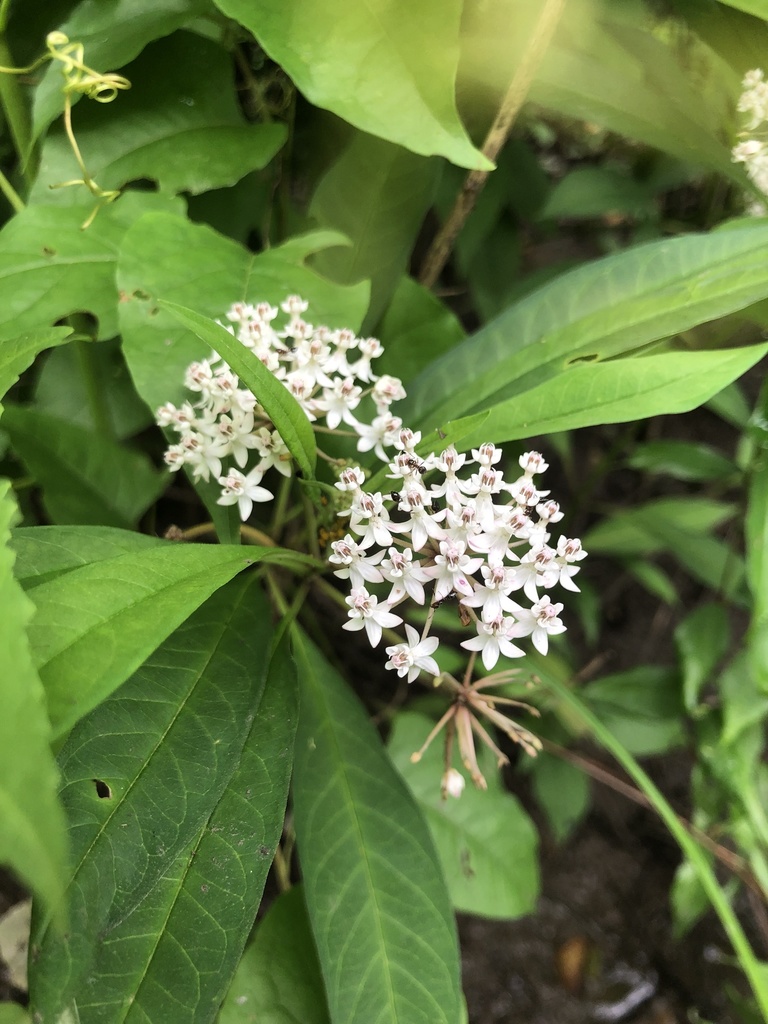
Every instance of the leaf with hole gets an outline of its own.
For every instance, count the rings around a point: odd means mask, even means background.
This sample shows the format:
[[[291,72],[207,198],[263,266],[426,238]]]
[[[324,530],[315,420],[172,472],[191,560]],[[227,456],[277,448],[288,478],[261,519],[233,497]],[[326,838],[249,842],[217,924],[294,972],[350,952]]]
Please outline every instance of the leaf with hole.
[[[62,750],[63,799],[72,824],[75,867],[69,891],[75,928],[68,935],[55,936],[39,914],[34,929],[30,1001],[42,1020],[53,1020],[64,1005],[74,1006],[82,1022],[118,1018],[130,1022],[162,1020],[191,1024],[213,1021],[250,930],[283,823],[297,711],[294,669],[283,651],[270,663],[271,623],[268,603],[254,578],[236,581],[211,599],[174,634],[123,687],[77,726]]]

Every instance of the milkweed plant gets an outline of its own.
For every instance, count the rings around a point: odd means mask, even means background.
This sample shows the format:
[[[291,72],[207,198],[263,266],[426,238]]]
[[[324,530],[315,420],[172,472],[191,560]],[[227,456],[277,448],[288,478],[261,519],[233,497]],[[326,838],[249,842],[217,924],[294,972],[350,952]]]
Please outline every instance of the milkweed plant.
[[[669,903],[678,935],[710,908],[719,920],[723,957],[739,964],[745,979],[732,1004],[768,1022],[767,975],[748,938],[768,890],[764,804],[768,602],[765,342],[768,84],[715,38],[751,38],[750,63],[768,67],[768,27],[750,5],[725,2],[706,12],[533,0],[516,6],[423,0],[416,12],[386,0],[374,11],[337,0],[63,3],[41,10],[0,2],[0,398],[0,808],[0,851],[15,922],[31,895],[28,971],[7,975],[19,1022],[182,1024],[460,1024],[485,1018],[471,984],[462,992],[456,912],[505,921],[535,913],[540,890],[539,830],[562,849],[591,806],[588,777],[632,795],[663,820],[682,852]],[[677,750],[690,768],[690,820],[680,817],[637,760]],[[605,619],[626,593],[632,609],[654,605],[647,655],[606,638]],[[698,439],[695,417],[717,418],[717,444]],[[584,976],[580,999],[591,1006],[599,979]],[[703,991],[691,1014],[714,1015]]]

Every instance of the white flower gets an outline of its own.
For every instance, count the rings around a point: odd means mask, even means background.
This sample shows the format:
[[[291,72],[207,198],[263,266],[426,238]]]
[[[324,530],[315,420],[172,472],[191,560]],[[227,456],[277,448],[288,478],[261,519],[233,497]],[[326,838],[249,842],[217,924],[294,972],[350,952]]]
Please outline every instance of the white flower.
[[[262,427],[253,436],[253,446],[260,457],[259,469],[263,473],[273,467],[286,478],[291,476],[291,457],[288,449],[278,431]]]
[[[482,558],[471,558],[465,554],[465,547],[462,543],[448,540],[444,540],[439,543],[440,554],[435,557],[435,565],[424,570],[436,581],[434,593],[434,600],[439,601],[445,598],[453,591],[468,596],[472,596],[473,588],[467,577],[477,571],[483,563]]]
[[[511,635],[517,637],[522,637],[530,635],[534,646],[541,654],[546,655],[548,650],[548,639],[550,635],[555,635],[565,632],[565,627],[558,617],[563,608],[562,603],[553,603],[546,595],[529,610],[518,606],[514,612],[517,622],[512,628]]]
[[[360,546],[365,549],[375,543],[384,548],[393,542],[392,531],[399,528],[389,521],[389,512],[383,504],[383,495],[379,492],[373,493],[361,492],[355,498],[350,510],[351,515],[350,528],[355,532],[362,535]]]
[[[405,627],[407,642],[386,648],[386,653],[391,657],[384,667],[396,670],[399,678],[407,674],[409,684],[414,681],[422,670],[434,676],[438,676],[440,671],[436,661],[431,656],[439,645],[438,637],[430,637],[420,640],[418,632],[407,623]]]
[[[458,799],[461,795],[465,787],[465,780],[462,774],[454,768],[450,768],[444,773],[441,783],[441,791],[444,798],[448,796]]]
[[[485,621],[492,621],[501,617],[504,610],[513,611],[514,603],[506,596],[511,592],[514,581],[514,569],[497,564],[495,565],[481,565],[481,573],[485,581],[483,585],[477,585],[472,595],[463,598],[461,603],[469,607],[482,608],[481,618]]]
[[[263,474],[257,466],[247,476],[238,470],[233,468],[226,476],[221,476],[218,481],[223,487],[222,493],[217,503],[225,506],[237,504],[239,509],[240,517],[244,522],[249,518],[254,502],[263,502],[273,500],[274,494],[259,485]]]
[[[489,622],[480,621],[476,623],[478,635],[461,643],[465,649],[473,651],[480,651],[484,667],[489,671],[493,669],[497,662],[500,655],[512,658],[524,656],[525,652],[511,642],[510,638],[518,635],[513,632],[515,620],[509,617],[500,617]]]
[[[371,646],[376,647],[380,641],[383,628],[391,628],[402,623],[402,619],[390,611],[387,605],[379,606],[377,597],[371,594],[363,587],[352,589],[350,596],[344,600],[351,607],[348,613],[350,621],[344,623],[342,628],[352,631],[356,631],[365,628]]]
[[[393,605],[402,600],[407,596],[421,605],[425,603],[425,594],[423,584],[429,581],[431,577],[418,561],[413,562],[413,552],[409,547],[402,551],[390,546],[388,553],[390,557],[381,563],[381,571],[383,578],[392,583],[393,587],[388,598],[388,603]]]
[[[342,579],[350,579],[352,588],[362,587],[364,582],[379,583],[384,579],[382,573],[376,566],[382,559],[384,555],[383,549],[377,552],[366,552],[348,533],[343,539],[333,542],[331,546],[333,552],[328,561],[343,567],[334,571],[334,575]]]

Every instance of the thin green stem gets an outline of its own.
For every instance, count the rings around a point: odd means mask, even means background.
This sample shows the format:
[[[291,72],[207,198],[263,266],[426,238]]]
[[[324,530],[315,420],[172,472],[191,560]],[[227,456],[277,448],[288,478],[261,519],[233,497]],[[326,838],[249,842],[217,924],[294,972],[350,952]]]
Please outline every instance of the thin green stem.
[[[25,208],[25,204],[12,185],[4,173],[0,170],[0,189],[16,213],[20,213]]]
[[[269,533],[274,537],[276,542],[279,543],[286,520],[286,510],[290,494],[292,482],[292,476],[287,477],[281,477],[281,479],[269,529]]]
[[[744,972],[750,984],[764,1021],[768,1022],[768,975],[755,954],[725,894],[721,888],[702,848],[686,830],[665,798],[634,758],[600,721],[566,685],[552,679],[547,681],[547,685],[568,708],[584,721],[595,737],[618,761],[646,796],[667,827],[696,872],[708,898],[731,942]]]

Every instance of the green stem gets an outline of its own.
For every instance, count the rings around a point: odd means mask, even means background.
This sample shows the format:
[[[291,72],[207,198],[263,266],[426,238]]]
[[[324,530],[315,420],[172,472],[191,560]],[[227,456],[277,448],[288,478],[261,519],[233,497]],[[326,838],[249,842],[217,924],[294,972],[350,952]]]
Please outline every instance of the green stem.
[[[0,170],[0,190],[13,208],[14,212],[19,213],[25,209],[25,204],[12,185],[4,173]]]
[[[0,104],[4,112],[17,155],[20,171],[26,185],[31,184],[31,171],[28,160],[32,146],[32,132],[30,111],[25,97],[22,93],[21,84],[15,74],[0,73]],[[11,68],[14,62],[5,37],[5,23],[8,11],[8,4],[4,2],[0,8],[0,65]]]
[[[616,759],[645,794],[694,868],[705,891],[731,942],[750,984],[764,1021],[768,1022],[768,976],[753,950],[701,847],[686,830],[665,798],[634,758],[600,721],[567,686],[551,678],[546,684],[569,709],[577,714],[591,730],[595,737]]]

